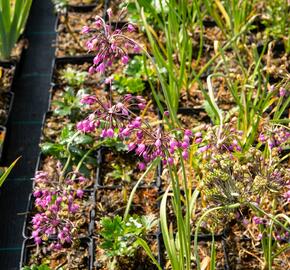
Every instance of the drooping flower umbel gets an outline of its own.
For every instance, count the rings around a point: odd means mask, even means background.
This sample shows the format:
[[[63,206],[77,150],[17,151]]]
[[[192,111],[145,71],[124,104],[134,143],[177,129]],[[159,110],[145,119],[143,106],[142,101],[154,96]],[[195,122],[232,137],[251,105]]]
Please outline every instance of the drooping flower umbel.
[[[82,33],[91,36],[89,40],[85,43],[89,52],[95,52],[96,54],[93,61],[93,65],[90,67],[89,72],[91,74],[95,72],[104,73],[107,67],[111,66],[114,60],[119,59],[125,66],[129,61],[128,51],[131,47],[137,53],[140,49],[139,45],[125,34],[135,31],[135,27],[131,24],[125,24],[122,28],[118,29],[119,28],[114,29],[110,23],[110,19],[112,15],[110,8],[107,12],[109,19],[108,25],[100,16],[96,16],[94,22],[89,26],[84,26]]]

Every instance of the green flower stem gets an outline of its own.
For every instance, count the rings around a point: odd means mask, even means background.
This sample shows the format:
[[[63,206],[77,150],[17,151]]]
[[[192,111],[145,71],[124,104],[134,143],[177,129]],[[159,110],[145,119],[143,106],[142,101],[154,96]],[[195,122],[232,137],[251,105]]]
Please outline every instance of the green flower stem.
[[[157,158],[151,163],[144,173],[137,182],[131,192],[129,198],[123,218],[124,221],[126,221],[128,217],[129,212],[133,199],[134,196],[139,185],[149,172],[156,164],[160,161],[159,158]]]
[[[67,146],[68,157],[64,167],[63,168],[63,169],[60,176],[60,181],[61,183],[64,179],[66,171],[69,165],[72,158],[72,156],[69,149],[70,145],[72,144],[74,139],[80,134],[80,131],[79,131],[75,133],[71,138]]]
[[[93,151],[97,149],[101,146],[103,142],[102,141],[100,142],[95,146],[91,148],[91,149],[86,152],[86,153],[79,162],[74,172],[74,175],[72,176],[72,180],[75,180],[76,176],[80,169],[82,165],[85,160]]]

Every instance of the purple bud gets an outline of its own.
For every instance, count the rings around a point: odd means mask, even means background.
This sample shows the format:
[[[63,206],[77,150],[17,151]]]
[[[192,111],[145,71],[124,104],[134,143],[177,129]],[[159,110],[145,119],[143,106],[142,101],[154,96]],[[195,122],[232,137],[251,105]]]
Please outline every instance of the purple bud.
[[[95,68],[92,66],[91,66],[88,71],[90,75],[94,74],[95,72]]]
[[[128,147],[128,151],[131,151],[135,149],[136,148],[136,144],[132,142],[130,143],[129,143]]]
[[[139,53],[141,49],[140,48],[138,45],[134,45],[133,51],[136,53]]]
[[[146,105],[143,103],[139,103],[138,106],[139,109],[141,110],[145,109]]]
[[[183,160],[184,158],[185,160],[188,159],[189,156],[188,151],[184,150],[182,153]]]
[[[195,132],[195,137],[197,137],[197,138],[202,136],[202,133],[201,132],[197,132],[196,134]]]
[[[89,33],[90,32],[90,28],[87,26],[83,26],[81,33],[86,34],[84,33]]]
[[[128,65],[129,59],[130,58],[126,55],[125,55],[121,57],[121,62],[126,65],[127,63]]]
[[[145,163],[141,162],[139,162],[138,164],[138,168],[141,172],[142,171],[146,169],[146,167]]]
[[[110,127],[107,131],[107,137],[112,138],[114,137],[114,130],[111,128]]]
[[[145,152],[146,146],[143,144],[139,144],[136,150],[136,153],[139,155],[143,153],[144,150]]]
[[[174,161],[173,158],[169,157],[167,160],[167,161],[169,165],[173,165]]]
[[[169,111],[164,111],[164,116],[169,117]]]
[[[286,89],[282,87],[279,89],[279,95],[280,97],[284,97],[286,94]]]
[[[196,139],[195,142],[196,143],[198,144],[202,142],[202,138],[200,137]]]
[[[134,32],[135,31],[135,27],[131,24],[128,24],[128,28],[127,26],[128,32]]]
[[[80,198],[82,198],[84,194],[84,191],[79,189],[78,189],[76,193],[76,195]]]
[[[155,146],[159,148],[162,144],[160,139],[157,139],[155,143]]]
[[[181,146],[183,149],[187,149],[189,146],[188,142],[184,141],[185,142],[182,142]]]
[[[184,133],[186,135],[190,137],[192,136],[192,131],[188,129],[186,129]]]

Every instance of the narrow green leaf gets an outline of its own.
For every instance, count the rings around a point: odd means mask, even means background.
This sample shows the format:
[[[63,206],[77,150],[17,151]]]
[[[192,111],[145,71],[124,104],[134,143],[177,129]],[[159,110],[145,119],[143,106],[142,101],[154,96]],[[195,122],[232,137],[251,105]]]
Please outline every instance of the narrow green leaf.
[[[0,187],[2,186],[4,182],[7,178],[13,168],[17,162],[20,158],[19,156],[9,167],[3,174],[0,178]]]

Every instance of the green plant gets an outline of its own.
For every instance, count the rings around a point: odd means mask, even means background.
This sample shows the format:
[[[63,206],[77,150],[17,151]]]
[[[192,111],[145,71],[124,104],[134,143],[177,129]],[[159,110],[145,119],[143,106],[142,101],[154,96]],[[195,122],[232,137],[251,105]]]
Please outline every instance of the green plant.
[[[113,171],[107,174],[106,177],[111,177],[115,180],[121,179],[122,180],[129,183],[131,182],[131,176],[133,172],[133,170],[130,166],[123,164],[112,164],[113,170]]]
[[[189,29],[192,28],[196,20],[199,11],[192,2],[187,0],[180,1],[171,0],[167,2],[159,1],[160,9],[160,13],[157,12],[153,4],[144,0],[137,0],[136,4],[141,15],[142,21],[150,43],[154,60],[147,54],[153,65],[155,62],[155,67],[162,89],[162,93],[172,119],[177,123],[176,113],[178,108],[181,89],[186,88],[192,75],[192,66],[191,64],[193,47]],[[159,42],[158,35],[148,23],[144,10],[148,10],[154,17],[158,23],[159,26],[165,34],[165,45]],[[155,98],[158,99],[154,85],[150,84]],[[166,9],[167,7],[175,12],[166,13]],[[162,112],[163,110],[158,100],[157,101]]]
[[[65,163],[64,174],[69,168],[71,172],[71,166],[75,164],[81,164],[78,170],[86,176],[91,175],[85,164],[96,165],[96,161],[94,157],[90,156],[93,149],[95,149],[95,145],[93,143],[93,139],[90,135],[80,133],[73,130],[74,124],[69,124],[63,128],[60,137],[59,141],[55,142],[45,142],[41,144],[41,151],[46,155],[52,155],[60,160]],[[89,150],[86,149],[89,145]],[[84,156],[85,158],[85,163],[84,160]]]
[[[137,250],[140,246],[139,238],[140,239],[144,238],[149,231],[158,224],[156,220],[153,216],[141,216],[136,215],[128,217],[124,219],[118,215],[112,218],[108,217],[102,218],[101,223],[102,228],[100,234],[102,238],[101,243],[101,248],[105,250],[105,255],[112,259],[109,263],[109,268],[113,270],[114,269],[118,268],[118,257],[129,257],[134,256]]]
[[[71,86],[74,87],[74,86],[77,87],[81,86],[85,81],[88,75],[88,72],[83,71],[79,71],[70,67],[68,67],[64,70],[62,70],[61,75],[61,79],[63,80]]]
[[[82,96],[86,93],[86,89],[82,89],[78,90],[75,94],[75,89],[69,86],[64,88],[64,92],[62,95],[62,101],[56,100],[58,101],[53,101],[52,104],[56,106],[56,110],[55,108],[54,113],[55,114],[63,116],[70,116],[70,118],[75,120],[79,118],[78,117],[80,112],[80,101]]]
[[[114,76],[114,81],[112,87],[112,89],[117,91],[120,94],[129,93],[133,94],[138,93],[142,93],[145,89],[145,85],[142,79],[138,78],[126,77],[118,74]]]
[[[242,29],[253,16],[255,16],[254,11],[255,11],[253,3],[253,0],[248,1],[242,0],[222,0],[224,1],[216,0],[212,1],[210,0],[206,0],[205,5],[209,14],[210,14],[226,37],[230,38],[235,36],[240,33]]]
[[[52,2],[54,6],[56,12],[58,13],[65,14],[67,12],[67,8],[69,0],[52,0]]]
[[[156,72],[152,65],[146,66],[149,62],[146,62],[144,57],[140,56],[135,56],[128,64],[124,70],[122,74],[115,74],[113,84],[111,89],[117,90],[120,94],[129,93],[134,94],[138,93],[138,94],[142,93],[145,89],[145,85],[144,80],[151,80],[155,85],[156,81]]]
[[[290,102],[290,97],[284,94],[280,94],[280,89],[288,89],[289,83],[287,79],[283,79],[277,84],[269,87],[269,74],[263,71],[263,65],[262,60],[266,46],[262,53],[258,54],[256,47],[253,47],[251,54],[252,64],[247,68],[247,59],[240,59],[238,56],[237,65],[242,74],[238,76],[234,79],[230,79],[227,75],[230,71],[229,63],[234,60],[231,58],[227,58],[223,49],[219,49],[223,60],[214,68],[217,69],[223,64],[224,73],[212,73],[207,79],[209,102],[207,99],[205,106],[214,123],[220,125],[230,120],[234,115],[237,116],[237,129],[243,131],[242,147],[245,152],[251,147],[257,138],[260,124],[265,121],[264,114],[268,113],[272,118],[271,122],[276,123],[289,123],[289,119],[283,119],[283,115]],[[220,109],[216,102],[214,94],[214,87],[212,81],[214,77],[224,78],[236,105],[233,109],[227,112]]]
[[[8,0],[1,0],[0,5],[0,58],[6,60],[11,56],[11,52],[14,46],[24,29],[29,13],[32,2],[32,0],[16,0],[12,1]]]
[[[265,7],[265,12],[263,15],[262,23],[266,26],[266,30],[265,31],[267,35],[268,36],[275,39],[282,39],[285,45],[286,51],[289,55],[290,49],[290,45],[289,30],[290,26],[289,19],[289,4],[287,0],[276,0],[272,1],[267,1],[264,3]]]
[[[157,225],[155,217],[149,216],[138,216],[136,215],[128,217],[125,221],[122,217],[118,216],[112,217],[114,218],[107,217],[101,218],[101,224],[102,228],[100,234],[102,237],[102,242],[101,247],[105,250],[108,257],[125,256],[132,256],[135,252],[139,245],[136,241],[138,237],[144,237],[152,228],[152,227]]]

